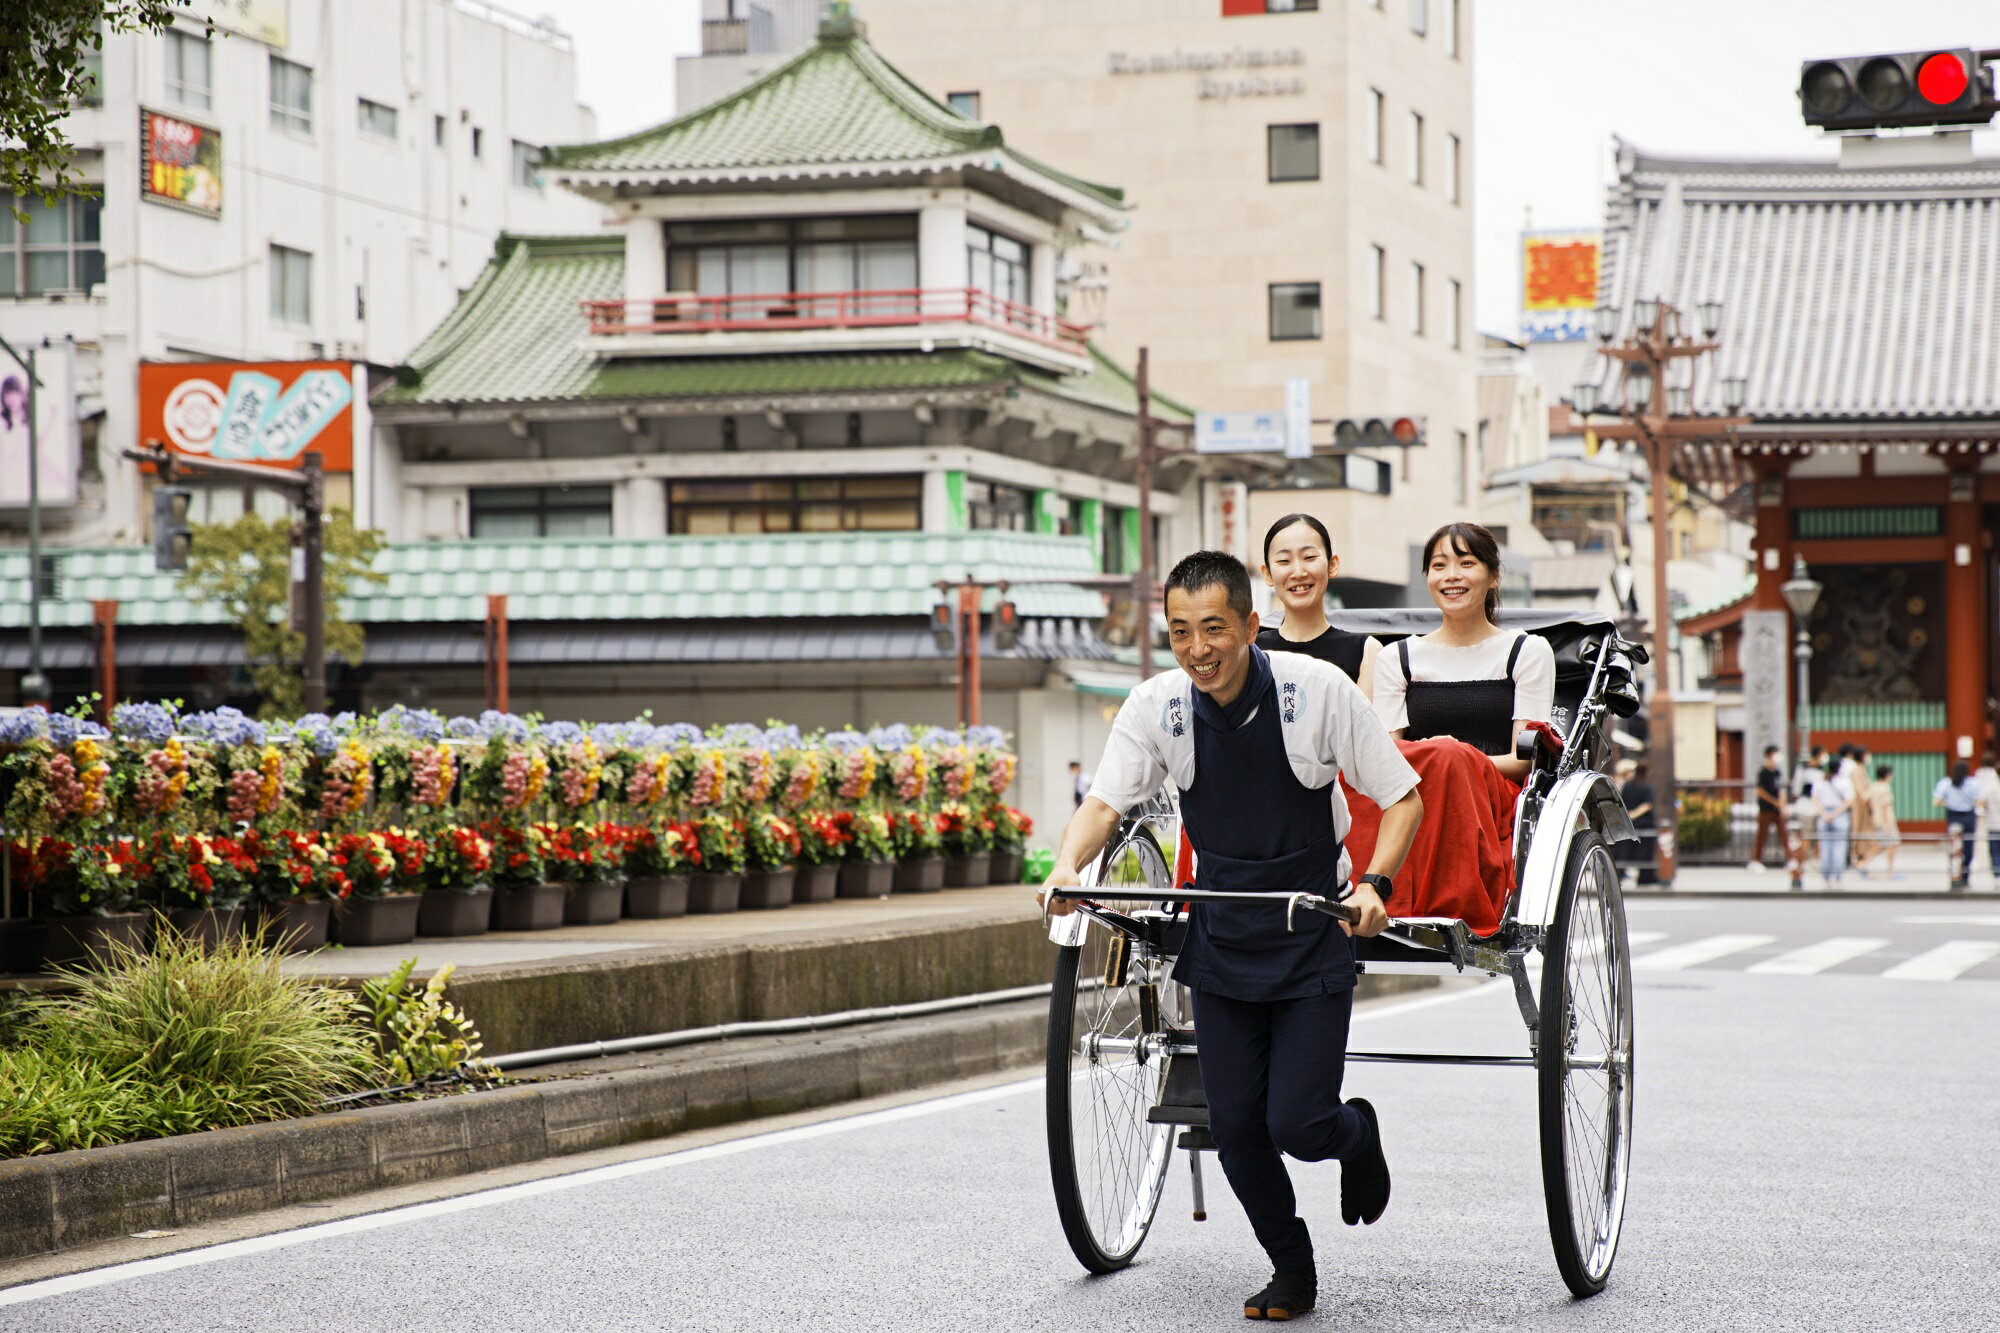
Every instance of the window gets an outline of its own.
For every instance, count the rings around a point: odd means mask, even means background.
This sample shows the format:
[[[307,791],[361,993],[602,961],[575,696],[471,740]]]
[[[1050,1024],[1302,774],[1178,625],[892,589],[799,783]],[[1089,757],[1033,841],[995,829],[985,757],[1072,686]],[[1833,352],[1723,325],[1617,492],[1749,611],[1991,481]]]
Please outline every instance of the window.
[[[1409,118],[1408,159],[1409,181],[1420,186],[1423,182],[1423,134],[1424,122],[1421,113],[1411,112]]]
[[[980,95],[976,90],[947,93],[947,103],[958,115],[970,120],[979,121],[981,112],[981,104]]]
[[[1423,264],[1414,261],[1410,264],[1411,324],[1412,332],[1421,337],[1425,331],[1425,273]]]
[[[104,261],[100,237],[101,201],[73,196],[48,207],[38,195],[22,199],[0,192],[0,297],[44,295],[55,292],[84,291],[104,281]],[[17,206],[29,216],[26,225],[18,224],[11,210]]]
[[[1378,164],[1384,161],[1383,140],[1383,128],[1385,101],[1384,95],[1378,90],[1369,88],[1366,112],[1365,137],[1369,161]]]
[[[1454,486],[1456,503],[1461,507],[1469,503],[1470,449],[1467,432],[1455,431],[1455,458]]]
[[[442,114],[433,114],[433,142],[435,147],[444,147],[446,142],[447,122],[446,117]]]
[[[309,253],[273,244],[269,253],[270,313],[274,322],[305,327],[311,323],[311,257]]]
[[[362,133],[381,138],[392,140],[397,136],[397,112],[395,108],[361,97],[358,101],[358,125]]]
[[[716,296],[855,291],[906,291],[917,287],[916,221],[913,215],[878,215],[870,216],[668,224],[668,289]],[[731,308],[730,317],[791,316],[801,313],[794,304],[774,302],[761,311],[753,304]],[[894,306],[870,309],[870,313],[895,314]]]
[[[511,144],[512,158],[512,181],[516,187],[539,191],[542,187],[542,178],[539,171],[539,165],[542,159],[542,150],[538,146],[515,140]]]
[[[1428,0],[1410,0],[1410,26],[1413,33],[1420,36],[1428,35]]]
[[[1321,335],[1320,283],[1271,284],[1269,288],[1269,335],[1272,340],[1318,339]]]
[[[1103,574],[1118,574],[1135,572],[1126,561],[1125,532],[1131,510],[1106,504],[1101,509],[1100,562]]]
[[[1320,179],[1319,150],[1319,128],[1317,124],[1269,125],[1267,133],[1267,173],[1269,182],[1311,181]]]
[[[273,54],[270,58],[270,123],[273,128],[309,136],[312,131],[312,71],[307,67]]]
[[[1456,205],[1461,202],[1460,181],[1461,139],[1455,134],[1446,134],[1445,191],[1447,202]]]
[[[204,37],[177,30],[166,32],[165,86],[168,99],[187,107],[206,110],[212,108],[211,50]]]
[[[578,538],[610,536],[612,532],[612,487],[608,485],[558,485],[542,487],[508,487],[472,488],[469,493],[470,535],[476,539]]]
[[[998,483],[969,478],[963,483],[968,527],[977,530],[999,530],[1028,531],[1032,497],[1028,490]]]
[[[1451,279],[1449,285],[1449,302],[1447,312],[1447,332],[1449,344],[1454,350],[1462,347],[1462,283],[1456,279]]]
[[[669,493],[669,532],[686,535],[722,535],[770,532],[913,531],[921,528],[922,478],[917,476],[811,477],[781,479],[724,479],[672,482]]]
[[[968,265],[967,286],[998,298],[1025,306],[1030,303],[1030,262],[1028,248],[1023,243],[975,224],[969,224],[966,230]]]
[[[1371,317],[1379,320],[1385,318],[1386,253],[1383,247],[1371,244],[1367,284],[1369,311]]]
[[[1258,15],[1269,13],[1314,12],[1320,8],[1319,0],[1221,0],[1221,13],[1223,17]]]
[[[103,106],[103,59],[101,51],[84,51],[80,57],[81,75],[77,83],[78,98],[80,105],[92,107]]]
[[[475,126],[471,128],[470,137],[471,156],[475,159],[481,159],[483,155],[483,129]]]
[[[1442,23],[1445,48],[1447,56],[1455,59],[1459,57],[1459,29],[1460,7],[1459,0],[1442,0]]]

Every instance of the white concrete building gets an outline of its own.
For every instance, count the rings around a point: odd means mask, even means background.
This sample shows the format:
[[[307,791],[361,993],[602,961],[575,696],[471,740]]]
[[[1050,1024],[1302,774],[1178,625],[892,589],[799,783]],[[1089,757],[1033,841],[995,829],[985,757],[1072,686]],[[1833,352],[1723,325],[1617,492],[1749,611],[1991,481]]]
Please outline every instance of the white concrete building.
[[[189,16],[164,35],[113,35],[105,41],[99,99],[66,122],[83,180],[101,190],[101,200],[25,201],[26,227],[0,215],[0,335],[70,358],[81,447],[78,505],[43,512],[44,539],[71,546],[144,540],[143,480],[118,451],[137,444],[139,362],[325,359],[395,366],[487,265],[497,235],[594,226],[594,206],[541,182],[535,168],[541,145],[592,139],[595,119],[577,100],[574,50],[563,32],[469,0],[342,0],[338,3],[212,3],[216,28]],[[197,498],[196,519],[225,519],[241,508],[240,491],[226,486]],[[25,511],[0,508],[0,545],[24,541]],[[353,492],[347,477],[332,478],[330,499],[345,504]]]

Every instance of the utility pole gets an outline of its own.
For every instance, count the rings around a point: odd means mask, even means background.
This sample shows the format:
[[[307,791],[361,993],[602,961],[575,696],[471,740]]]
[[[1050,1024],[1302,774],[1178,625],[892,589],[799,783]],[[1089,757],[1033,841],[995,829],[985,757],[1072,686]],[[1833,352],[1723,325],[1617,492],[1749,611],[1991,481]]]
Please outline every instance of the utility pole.
[[[37,391],[40,386],[33,347],[24,356],[0,336],[0,347],[23,366],[27,376],[26,395],[29,496],[28,542],[30,571],[29,582],[29,665],[20,682],[23,703],[47,707],[52,697],[51,685],[43,669],[40,605],[42,578],[39,490],[40,481]]]
[[[1154,423],[1150,410],[1149,349],[1142,346],[1138,351],[1136,377],[1138,440],[1136,474],[1138,497],[1137,512],[1140,531],[1140,552],[1139,567],[1134,576],[1134,595],[1138,613],[1138,664],[1140,681],[1148,680],[1152,673],[1152,654],[1154,627],[1151,615],[1150,597],[1154,581],[1155,559],[1151,499],[1154,440]]]

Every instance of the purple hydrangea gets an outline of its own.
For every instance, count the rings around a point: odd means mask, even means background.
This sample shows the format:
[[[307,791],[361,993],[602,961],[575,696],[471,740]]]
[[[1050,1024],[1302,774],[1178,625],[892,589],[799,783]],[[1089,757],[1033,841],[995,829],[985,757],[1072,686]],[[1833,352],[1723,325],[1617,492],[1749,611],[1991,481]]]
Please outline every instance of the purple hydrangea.
[[[289,732],[292,737],[310,746],[321,757],[332,755],[338,747],[338,742],[334,729],[334,720],[323,713],[308,713],[290,723]]]
[[[902,724],[895,724],[887,726],[879,726],[870,730],[867,735],[867,740],[878,748],[885,749],[898,749],[911,745],[914,739],[910,728]]]
[[[763,733],[762,743],[765,748],[774,749],[800,749],[804,743],[802,735],[797,726],[789,724],[768,729]]]
[[[435,742],[445,735],[445,720],[434,711],[426,709],[411,709],[399,703],[394,705],[377,715],[374,722],[376,729],[426,742]]]
[[[844,752],[870,745],[870,737],[853,730],[842,730],[827,734],[823,739],[823,744],[834,750]]]
[[[480,713],[475,734],[484,739],[502,737],[513,742],[522,742],[528,738],[529,728],[525,720],[511,713],[488,709]]]
[[[943,729],[930,729],[924,736],[924,743],[928,746],[938,748],[952,748],[962,746],[966,740],[958,731]]]
[[[590,728],[590,735],[603,746],[634,749],[646,748],[662,743],[661,734],[665,729],[657,728],[643,717],[626,722],[601,724]]]
[[[0,718],[0,743],[21,744],[34,739],[45,739],[49,734],[49,715],[41,708],[25,708],[5,718]]]
[[[980,747],[1002,749],[1006,746],[1006,734],[1001,728],[986,726],[975,726],[967,729],[965,739],[968,744]]]
[[[153,702],[125,702],[114,706],[111,717],[111,730],[120,737],[157,744],[162,744],[174,735],[177,727],[177,713],[172,705]]]
[[[749,723],[734,723],[722,728],[719,737],[720,741],[726,745],[741,747],[757,747],[763,743],[763,729]]]
[[[464,739],[474,738],[480,735],[479,721],[467,716],[459,715],[449,718],[445,725],[446,734],[452,737]]]
[[[700,727],[689,723],[671,723],[656,729],[654,743],[662,745],[687,745],[696,744],[705,739],[705,734]]]
[[[224,706],[212,711],[192,713],[182,718],[182,729],[188,735],[206,738],[226,747],[262,744],[266,738],[266,727],[234,707]]]
[[[79,739],[86,737],[100,740],[109,739],[110,733],[106,728],[94,721],[64,713],[49,716],[48,731],[50,740],[57,745],[65,747],[72,745]]]
[[[583,727],[572,721],[555,721],[541,724],[539,729],[541,737],[552,744],[562,745],[571,744],[582,740],[585,734]]]

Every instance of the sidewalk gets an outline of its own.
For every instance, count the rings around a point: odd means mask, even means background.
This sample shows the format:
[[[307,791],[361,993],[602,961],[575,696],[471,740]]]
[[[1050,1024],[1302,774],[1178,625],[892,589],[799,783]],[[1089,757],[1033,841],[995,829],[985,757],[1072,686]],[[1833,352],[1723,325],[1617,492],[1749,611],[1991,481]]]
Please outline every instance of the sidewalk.
[[[1991,898],[2000,895],[1983,847],[1973,869],[1966,893],[1950,893],[1945,850],[1941,846],[1914,844],[1901,847],[1896,856],[1893,874],[1881,868],[1880,863],[1867,875],[1850,868],[1838,884],[1830,884],[1814,865],[1803,876],[1803,894],[1846,897]],[[1740,894],[1762,896],[1791,896],[1790,875],[1784,867],[1767,867],[1759,873],[1742,864],[1719,866],[1681,863],[1673,892],[1679,894]],[[1643,895],[1665,892],[1653,884],[1627,888],[1628,893]]]

